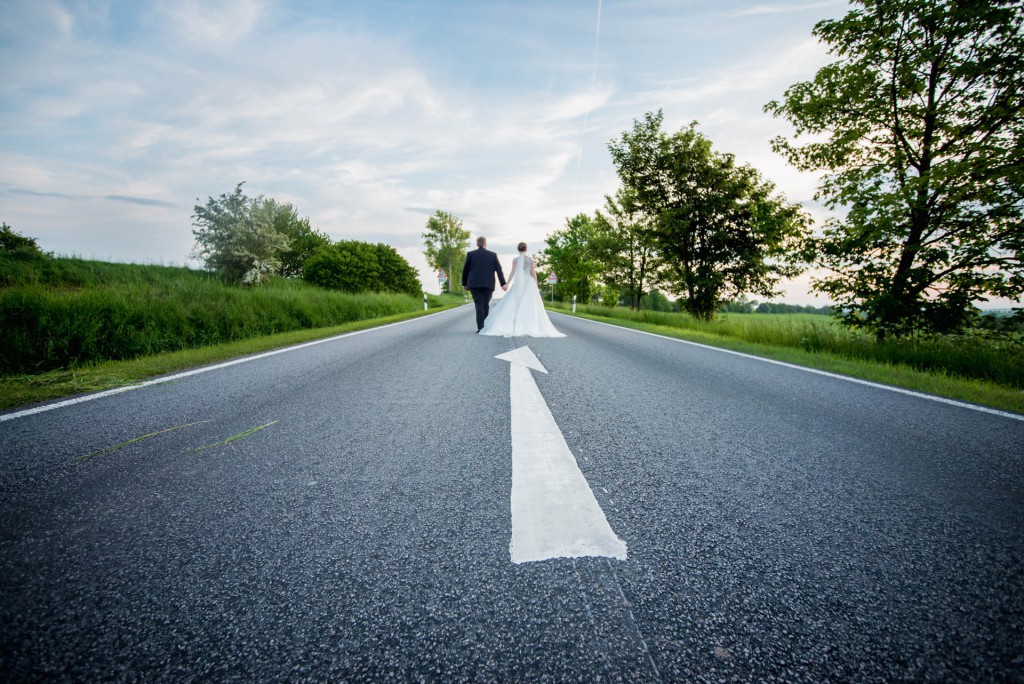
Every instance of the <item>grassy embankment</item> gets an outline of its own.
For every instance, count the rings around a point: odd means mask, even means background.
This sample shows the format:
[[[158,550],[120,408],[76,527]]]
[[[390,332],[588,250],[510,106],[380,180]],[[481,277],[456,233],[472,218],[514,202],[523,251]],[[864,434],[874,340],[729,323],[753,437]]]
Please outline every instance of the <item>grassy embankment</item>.
[[[850,331],[829,317],[806,314],[724,314],[709,322],[699,321],[685,314],[644,311],[636,312],[620,307],[579,306],[576,312],[582,317],[850,376],[1024,414],[1024,339],[998,341],[980,336],[894,340],[879,344],[871,336]],[[552,309],[564,311],[571,306],[555,303]]]
[[[300,281],[280,280],[253,289],[230,285],[209,274],[181,267],[108,263],[78,259],[20,259],[0,255],[0,409],[82,392],[125,385],[156,375],[422,315],[423,298],[391,294],[347,294],[314,287]],[[463,303],[462,298],[428,297],[431,312]]]

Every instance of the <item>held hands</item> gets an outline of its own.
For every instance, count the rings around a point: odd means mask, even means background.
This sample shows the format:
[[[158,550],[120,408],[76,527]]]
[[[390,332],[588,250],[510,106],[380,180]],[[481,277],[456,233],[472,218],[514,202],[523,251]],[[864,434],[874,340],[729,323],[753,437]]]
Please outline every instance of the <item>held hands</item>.
[[[502,285],[501,287],[503,291],[507,291],[508,289],[508,284],[504,284],[506,285]]]

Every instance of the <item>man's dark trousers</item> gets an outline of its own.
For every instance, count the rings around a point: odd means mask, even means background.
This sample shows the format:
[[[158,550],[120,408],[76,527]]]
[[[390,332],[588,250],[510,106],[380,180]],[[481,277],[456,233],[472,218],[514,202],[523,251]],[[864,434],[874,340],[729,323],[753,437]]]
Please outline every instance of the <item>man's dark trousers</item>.
[[[473,298],[476,311],[477,332],[483,327],[485,319],[489,312],[489,303],[494,293],[494,289],[480,288],[470,288]]]
[[[482,243],[478,249],[468,253],[463,268],[461,283],[464,289],[469,289],[472,293],[476,310],[476,319],[478,331],[482,328],[489,309],[489,303],[494,291],[494,281],[496,276],[502,286],[506,285],[499,259],[495,253],[488,251]]]

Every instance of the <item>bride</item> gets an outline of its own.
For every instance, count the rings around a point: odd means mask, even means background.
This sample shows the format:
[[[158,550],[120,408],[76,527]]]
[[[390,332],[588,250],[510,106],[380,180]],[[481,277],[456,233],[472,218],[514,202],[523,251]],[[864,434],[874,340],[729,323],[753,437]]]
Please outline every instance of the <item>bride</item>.
[[[536,278],[536,270],[532,259],[526,255],[527,244],[521,242],[518,246],[519,255],[513,259],[513,266],[509,279],[509,288],[505,294],[491,309],[479,334],[495,336],[564,337],[551,323],[544,308]]]

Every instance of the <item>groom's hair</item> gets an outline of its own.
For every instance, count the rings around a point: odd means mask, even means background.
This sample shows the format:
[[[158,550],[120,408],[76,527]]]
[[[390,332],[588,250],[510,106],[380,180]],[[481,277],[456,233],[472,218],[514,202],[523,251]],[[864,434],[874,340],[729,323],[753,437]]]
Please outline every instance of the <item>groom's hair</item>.
[[[476,242],[477,242],[478,247],[485,247],[487,242],[486,237],[482,236],[478,237]]]

